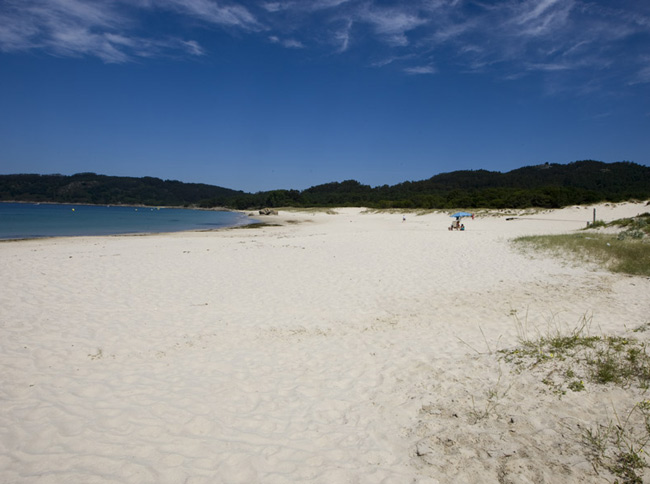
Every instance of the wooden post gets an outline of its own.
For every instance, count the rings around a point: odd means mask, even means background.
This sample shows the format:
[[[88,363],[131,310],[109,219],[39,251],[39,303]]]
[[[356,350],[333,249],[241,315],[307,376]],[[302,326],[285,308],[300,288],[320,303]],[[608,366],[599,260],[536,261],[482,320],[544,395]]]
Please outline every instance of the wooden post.
[[[596,208],[594,208],[593,211],[593,222],[595,225],[596,219]]]

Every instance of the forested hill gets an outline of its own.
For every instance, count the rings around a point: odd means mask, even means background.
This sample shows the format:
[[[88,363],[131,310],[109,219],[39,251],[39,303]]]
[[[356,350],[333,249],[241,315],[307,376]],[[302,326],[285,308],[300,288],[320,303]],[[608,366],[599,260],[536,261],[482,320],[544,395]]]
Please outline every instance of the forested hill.
[[[423,181],[407,182],[392,186],[371,187],[352,180],[315,186],[300,192],[293,190],[280,190],[249,195],[244,199],[234,200],[235,204],[241,203],[241,209],[245,206],[363,206],[381,208],[504,208],[538,207],[556,208],[568,205],[650,198],[650,167],[628,162],[606,163],[588,160],[565,164],[546,164],[521,168],[505,173],[482,170],[444,173]]]
[[[613,163],[609,164],[596,161],[581,161],[568,164],[546,164],[521,168],[505,173],[482,171],[460,171],[438,175],[424,181],[402,184],[387,188],[388,198],[399,198],[399,194],[407,192],[420,194],[425,198],[433,196],[432,204],[453,207],[527,207],[532,206],[554,208],[574,204],[596,203],[602,201],[615,201],[650,198],[650,167],[628,162]]]
[[[205,184],[186,183],[149,177],[140,178],[108,176],[91,173],[81,173],[70,176],[22,174],[12,175],[0,175],[0,201],[20,201],[95,204],[120,204],[162,206],[186,206],[197,205],[206,200],[212,200],[215,205],[223,205],[235,197],[245,194],[243,192]]]
[[[71,176],[53,175],[0,175],[0,200],[72,203],[165,205],[213,207],[218,206],[242,209],[291,206],[297,207],[362,206],[381,208],[502,208],[541,207],[554,208],[568,205],[637,199],[650,199],[650,167],[629,162],[607,163],[589,160],[565,164],[547,164],[524,167],[505,173],[481,170],[444,173],[422,181],[406,182],[391,186],[370,187],[354,180],[324,184],[301,190],[276,190],[252,194],[210,185],[185,183],[148,177],[140,178],[116,177],[86,173]]]

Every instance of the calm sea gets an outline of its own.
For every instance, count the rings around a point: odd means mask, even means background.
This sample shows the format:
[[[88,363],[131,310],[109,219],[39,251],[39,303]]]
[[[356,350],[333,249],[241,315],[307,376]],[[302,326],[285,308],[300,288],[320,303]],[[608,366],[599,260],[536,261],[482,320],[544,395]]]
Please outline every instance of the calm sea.
[[[85,236],[139,233],[155,233],[213,229],[248,224],[255,221],[242,214],[224,211],[216,211],[164,208],[111,206],[11,203],[0,202],[0,239],[16,239],[58,236]]]

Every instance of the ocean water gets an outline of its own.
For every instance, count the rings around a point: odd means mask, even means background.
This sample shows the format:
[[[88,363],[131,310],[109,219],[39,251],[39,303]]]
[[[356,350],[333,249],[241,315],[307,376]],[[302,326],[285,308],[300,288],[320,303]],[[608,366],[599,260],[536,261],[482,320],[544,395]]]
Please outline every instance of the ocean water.
[[[232,212],[167,208],[49,204],[11,203],[0,202],[0,239],[17,239],[59,236],[86,236],[143,233],[156,233],[213,229],[248,224],[255,221],[242,214]]]

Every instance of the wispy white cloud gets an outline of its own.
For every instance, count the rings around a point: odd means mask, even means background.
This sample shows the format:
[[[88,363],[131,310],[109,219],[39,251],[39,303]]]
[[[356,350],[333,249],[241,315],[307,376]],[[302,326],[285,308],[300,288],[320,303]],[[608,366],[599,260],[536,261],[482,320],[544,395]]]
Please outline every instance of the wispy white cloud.
[[[439,44],[451,41],[458,38],[471,31],[475,28],[475,23],[471,20],[455,23],[440,23],[435,26],[430,37],[437,43]]]
[[[337,51],[340,53],[347,51],[350,45],[351,39],[351,32],[353,24],[352,20],[348,19],[343,26],[339,29],[334,32],[333,38],[335,45],[339,45]]]
[[[204,49],[195,41],[191,40],[187,41],[183,40],[177,40],[178,44],[188,53],[195,56],[200,56],[205,55]]]
[[[0,15],[0,50],[7,52],[25,50],[32,48],[37,47],[35,39],[39,32],[39,28],[31,23],[5,13]]]
[[[358,14],[358,20],[372,25],[378,35],[394,46],[405,46],[409,44],[407,33],[427,23],[427,19],[420,17],[416,14],[396,8],[371,8],[362,10]]]
[[[403,70],[409,67],[414,63],[420,60],[420,56],[413,54],[408,53],[404,55],[391,56],[380,59],[381,60],[374,61],[369,64],[370,67],[378,68],[382,68],[388,66],[398,66],[398,69]]]
[[[591,116],[591,119],[598,120],[610,118],[613,114],[612,112],[600,112],[602,113],[598,113]]]
[[[203,21],[219,25],[233,26],[245,29],[255,30],[259,28],[260,24],[252,13],[246,7],[236,4],[229,4],[225,5],[221,2],[217,2],[212,0],[159,0],[151,5],[152,8],[159,8],[164,7],[182,13],[193,16]]]
[[[544,71],[548,72],[557,71],[562,71],[571,69],[572,67],[571,65],[559,63],[532,63],[527,65],[527,69],[533,71]]]
[[[282,43],[285,47],[292,48],[302,48],[306,47],[299,41],[294,39],[285,39]]]
[[[268,24],[275,28],[300,31],[302,35],[308,35],[326,44],[333,45],[338,53],[347,52],[353,41],[352,28],[370,29],[373,39],[369,39],[366,34],[361,34],[366,42],[374,40],[393,47],[404,47],[410,44],[409,33],[428,22],[428,19],[419,15],[419,9],[406,6],[388,7],[376,5],[374,1],[362,0],[315,0],[308,2],[300,0],[283,0],[264,3],[263,8],[273,16],[266,18]]]
[[[293,39],[281,39],[274,35],[269,36],[269,40],[273,43],[279,44],[287,48],[298,48],[300,49],[305,47],[300,41]]]
[[[307,9],[314,10],[318,10],[334,8],[347,3],[350,3],[350,0],[313,0],[310,2],[305,2],[301,0],[300,4],[301,3],[305,5]]]
[[[299,0],[285,0],[283,1],[274,1],[263,3],[261,7],[270,12],[276,12],[288,10],[315,11],[337,7],[343,4],[351,2],[351,0],[313,0],[309,1]]]
[[[625,0],[613,5],[609,2],[577,0],[508,0],[493,3],[467,2],[456,3],[440,0],[431,7],[430,23],[422,29],[426,32],[421,41],[415,44],[423,55],[438,52],[444,53],[445,59],[452,61],[454,68],[465,68],[471,72],[497,71],[500,78],[516,79],[535,73],[542,76],[553,74],[555,83],[560,83],[559,74],[569,81],[576,75],[597,77],[608,71],[619,69],[622,76],[635,62],[635,55],[626,49],[628,41],[639,44],[639,38],[646,38],[646,45],[650,45],[650,8]]]
[[[245,7],[235,4],[224,5],[210,0],[160,0],[153,2],[146,0],[116,0],[109,2],[98,0],[5,0],[0,5],[0,50],[6,52],[42,49],[61,56],[95,56],[109,63],[119,63],[131,61],[135,58],[179,54],[195,56],[205,55],[205,50],[194,40],[185,40],[160,34],[152,36],[138,34],[138,15],[156,9],[162,9],[198,19],[204,23],[253,31],[260,29],[260,24]]]
[[[514,33],[520,35],[534,37],[553,35],[557,32],[564,30],[567,26],[572,8],[574,7],[574,2],[570,0],[545,0],[540,2],[536,1],[532,1],[524,2],[519,8],[522,12],[513,18]],[[521,27],[518,31],[516,26]]]
[[[408,2],[388,2],[380,0],[264,0],[257,2],[238,0],[0,0],[0,50],[5,52],[42,49],[56,55],[95,56],[107,62],[125,62],[138,58],[165,55],[199,56],[209,54],[194,38],[195,30],[206,27],[247,34],[292,49],[316,49],[333,54],[347,55],[356,49],[366,56],[365,65],[393,69],[411,74],[436,72],[450,69],[484,74],[492,72],[501,79],[519,79],[523,76],[553,76],[555,82],[580,74],[583,78],[596,77],[606,72],[627,77],[626,83],[649,83],[650,5],[636,0],[504,0],[497,2],[477,0],[412,0]],[[173,12],[174,32],[145,30],[146,15]],[[436,69],[429,64],[431,58],[436,58]]]
[[[127,21],[111,7],[104,7],[75,0],[54,0],[50,2],[30,1],[19,2],[8,0],[0,10],[0,48],[5,51],[27,50],[34,48],[44,48],[58,55],[94,55],[108,62],[124,62],[128,56],[120,48],[125,46],[125,39],[116,34],[119,25],[124,25]]]
[[[636,74],[630,82],[631,85],[638,84],[643,84],[650,83],[650,55],[648,56],[644,56],[640,59],[641,65],[640,69],[636,73]]]
[[[263,8],[269,12],[278,12],[284,10],[288,7],[286,3],[282,2],[267,2],[263,4],[262,5],[262,9]]]
[[[536,22],[541,19],[543,23],[547,23],[549,19],[555,15],[553,12],[554,8],[559,7],[563,10],[570,8],[574,2],[570,0],[526,0],[518,5],[517,9],[521,11],[515,16],[514,21],[520,24],[526,24],[532,22]]]
[[[414,75],[433,74],[437,72],[436,68],[430,65],[423,65],[425,66],[420,66],[408,67],[404,68],[404,72],[408,74]]]

